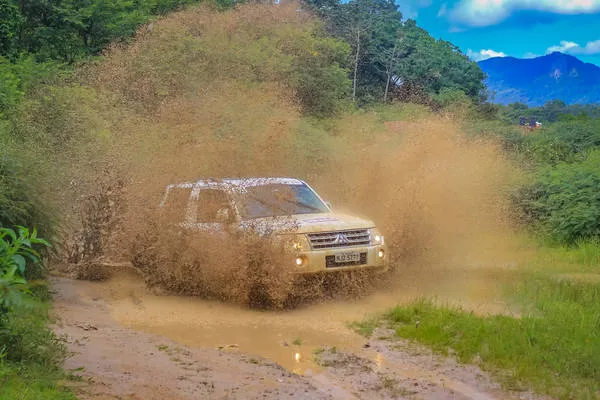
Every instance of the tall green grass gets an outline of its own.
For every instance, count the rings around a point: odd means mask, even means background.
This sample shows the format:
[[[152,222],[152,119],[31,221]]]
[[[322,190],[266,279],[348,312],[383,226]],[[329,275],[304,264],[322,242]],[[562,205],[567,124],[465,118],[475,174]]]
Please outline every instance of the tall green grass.
[[[508,388],[517,389],[531,387],[535,390],[565,399],[593,399],[600,388],[600,285],[569,281],[558,281],[547,278],[533,278],[524,282],[519,288],[519,294],[530,307],[520,318],[501,315],[480,317],[459,308],[439,307],[428,301],[421,300],[406,306],[398,306],[385,316],[392,324],[398,336],[418,341],[445,355],[452,349],[460,361],[480,363],[485,369],[496,371],[501,380]]]
[[[578,240],[575,245],[571,246],[563,245],[558,245],[551,243],[536,249],[536,253],[528,266],[531,269],[542,272],[589,273],[595,273],[600,274],[600,238]]]
[[[35,299],[27,303],[13,309],[9,312],[0,313],[0,399],[23,400],[76,400],[75,396],[63,382],[67,374],[60,368],[66,352],[63,344],[48,327],[49,319],[49,307],[47,303]]]
[[[371,319],[353,326],[359,331],[368,334],[379,324],[386,320],[393,328],[397,336],[419,342],[443,354],[453,353],[461,362],[478,364],[483,368],[493,372],[507,388],[519,390],[528,388],[562,399],[600,399],[600,280],[589,278],[589,274],[579,274],[576,279],[568,279],[568,272],[600,273],[600,243],[596,240],[588,240],[575,247],[558,247],[541,249],[534,260],[520,274],[522,279],[515,279],[506,296],[522,306],[518,315],[494,315],[480,316],[462,308],[440,305],[430,300],[422,299],[395,308],[385,314],[378,323]]]

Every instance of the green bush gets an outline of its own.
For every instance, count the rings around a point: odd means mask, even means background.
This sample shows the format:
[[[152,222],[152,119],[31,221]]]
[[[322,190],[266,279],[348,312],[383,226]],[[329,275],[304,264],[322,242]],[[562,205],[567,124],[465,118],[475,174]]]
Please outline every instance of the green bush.
[[[542,170],[535,184],[523,188],[517,197],[517,203],[528,222],[538,223],[543,232],[553,239],[563,243],[572,244],[581,239],[600,237],[600,150],[596,150],[589,153],[584,161],[577,163],[561,163],[554,167],[548,167]]]
[[[600,119],[595,120],[577,119],[578,120],[564,121],[554,123],[531,135],[523,137],[523,145],[519,150],[526,160],[531,161],[540,166],[549,165],[555,165],[561,162],[571,162],[580,161],[585,158],[587,152],[596,148],[600,147]]]
[[[28,364],[35,364],[48,367],[60,365],[65,358],[64,346],[47,326],[48,306],[38,301],[34,301],[25,306],[21,305],[15,306],[11,311],[0,316],[0,342],[4,348],[6,361]]]
[[[9,228],[0,228],[0,315],[8,313],[12,308],[25,305],[25,296],[28,292],[27,281],[26,279],[28,266],[34,268],[39,268],[40,262],[40,255],[32,246],[50,246],[45,240],[38,238],[36,231],[30,232],[27,228],[19,227],[18,233]]]
[[[55,211],[53,203],[44,192],[48,186],[44,181],[46,176],[53,176],[59,173],[56,167],[50,171],[49,162],[41,157],[36,158],[31,150],[24,143],[10,138],[10,133],[3,132],[0,120],[0,227],[13,228],[19,226],[28,226],[37,227],[38,231],[45,237],[52,237],[55,231]],[[15,149],[23,145],[21,150]]]
[[[0,398],[74,400],[73,393],[56,382],[64,378],[64,374],[60,367],[66,355],[65,346],[48,327],[48,307],[43,301],[48,294],[45,285],[28,285],[27,281],[28,271],[40,269],[40,255],[34,247],[45,247],[50,245],[45,240],[38,238],[35,229],[31,232],[23,227],[18,227],[17,232],[8,228],[0,228]]]
[[[10,227],[18,225],[29,225],[35,217],[36,209],[30,195],[30,187],[28,181],[20,174],[23,170],[21,165],[17,161],[10,157],[0,153],[0,226]]]

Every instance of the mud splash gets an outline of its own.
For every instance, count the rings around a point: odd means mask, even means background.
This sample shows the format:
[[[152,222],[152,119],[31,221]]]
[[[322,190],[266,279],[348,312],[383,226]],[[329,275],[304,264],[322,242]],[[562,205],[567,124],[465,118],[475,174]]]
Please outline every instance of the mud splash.
[[[312,375],[322,370],[314,361],[314,353],[323,348],[336,348],[342,351],[367,354],[372,360],[377,360],[378,352],[365,350],[366,339],[349,329],[348,324],[379,313],[398,304],[423,296],[432,296],[442,303],[459,305],[480,313],[510,313],[511,307],[502,300],[501,282],[510,275],[506,270],[458,270],[454,268],[438,273],[436,281],[426,278],[430,271],[414,272],[398,278],[393,285],[364,298],[351,300],[343,299],[309,305],[285,312],[252,310],[229,303],[205,300],[196,297],[166,296],[155,295],[149,292],[135,273],[120,273],[108,282],[90,284],[82,295],[88,298],[102,298],[107,302],[114,318],[125,326],[167,337],[175,341],[192,347],[207,348],[218,348],[224,351],[242,352],[274,361],[292,372]]]

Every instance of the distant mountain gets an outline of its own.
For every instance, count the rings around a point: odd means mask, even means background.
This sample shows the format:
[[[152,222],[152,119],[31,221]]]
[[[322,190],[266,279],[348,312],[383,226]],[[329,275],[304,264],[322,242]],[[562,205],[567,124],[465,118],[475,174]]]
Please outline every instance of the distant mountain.
[[[507,104],[517,102],[525,103],[531,106],[540,106],[550,100],[557,99],[561,100],[568,104],[600,103],[600,67],[593,64],[585,63],[574,57],[559,52],[555,52],[545,56],[529,59],[519,59],[511,57],[500,57],[492,58],[479,62],[479,66],[488,76],[486,82],[494,103]]]

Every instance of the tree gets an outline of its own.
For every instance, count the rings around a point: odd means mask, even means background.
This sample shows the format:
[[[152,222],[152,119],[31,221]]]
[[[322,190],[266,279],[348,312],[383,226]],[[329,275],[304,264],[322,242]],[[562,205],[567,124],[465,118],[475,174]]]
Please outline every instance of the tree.
[[[350,82],[348,78],[348,71],[344,67],[350,50],[348,44],[341,40],[321,36],[316,29],[294,40],[298,50],[294,59],[290,76],[290,80],[294,87],[305,112],[315,115],[324,116],[330,115],[336,112],[341,101],[346,98],[350,87]]]
[[[484,86],[483,81],[484,75],[478,65],[467,58],[457,47],[450,43],[442,40],[436,40],[423,29],[417,26],[415,21],[409,20],[402,25],[403,38],[402,47],[403,56],[397,62],[395,74],[402,79],[403,84],[415,87],[420,87],[429,95],[439,94],[441,90],[445,88],[459,90],[475,100],[480,101]]]
[[[18,53],[18,42],[20,27],[23,22],[23,18],[19,11],[18,7],[11,0],[0,0],[0,56],[11,56]]]
[[[402,21],[402,15],[393,1],[385,0],[351,0],[347,2],[340,2],[336,0],[308,0],[310,7],[325,20],[329,32],[333,35],[345,39],[351,46],[351,60],[352,100],[365,102],[374,99],[388,101],[391,93],[416,92],[429,99],[445,88],[461,91],[477,103],[484,101],[484,74],[476,63],[471,61],[454,44],[441,40],[436,40],[423,29],[417,26],[414,20]]]
[[[385,70],[386,81],[383,100],[384,103],[387,103],[389,88],[390,83],[395,75],[394,75],[396,64],[398,61],[400,50],[399,52],[400,43],[402,39],[400,38],[394,42],[392,49],[386,49],[381,52],[382,60]]]
[[[87,53],[96,53],[103,49],[110,42],[120,38],[131,36],[137,27],[148,19],[149,15],[149,9],[144,4],[133,1],[111,0],[96,0],[91,2],[84,0],[75,0],[74,5],[76,10],[73,21]]]
[[[375,66],[376,56],[379,52],[394,46],[393,40],[390,40],[400,27],[402,16],[396,4],[390,0],[352,0],[346,3],[327,1],[313,1],[308,3],[326,22],[328,31],[335,36],[340,37],[350,44],[351,49],[350,56],[352,91],[352,101],[355,102],[360,95],[370,92],[369,85],[373,82],[383,82],[384,78]]]

